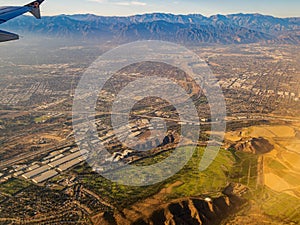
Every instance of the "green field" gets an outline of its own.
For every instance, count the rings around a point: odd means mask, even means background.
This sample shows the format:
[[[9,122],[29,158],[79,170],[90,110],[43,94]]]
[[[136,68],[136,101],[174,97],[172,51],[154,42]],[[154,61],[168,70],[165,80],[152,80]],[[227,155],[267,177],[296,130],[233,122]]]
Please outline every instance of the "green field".
[[[262,214],[270,216],[275,221],[286,221],[288,225],[291,221],[300,224],[300,200],[290,195],[273,191],[265,187],[257,185],[257,164],[258,156],[253,154],[225,150],[221,150],[214,161],[206,170],[202,172],[198,170],[200,161],[205,149],[198,147],[190,161],[175,175],[161,183],[145,187],[130,187],[113,183],[105,179],[98,174],[93,173],[82,167],[78,167],[76,171],[80,174],[81,180],[85,186],[97,193],[117,207],[123,208],[129,206],[137,201],[142,200],[159,192],[162,188],[170,186],[176,182],[180,181],[179,185],[173,187],[171,192],[166,194],[165,199],[169,200],[183,197],[200,196],[218,197],[222,194],[222,190],[231,182],[241,183],[248,187],[249,191],[244,197],[251,201],[254,201],[259,207]],[[136,166],[143,166],[157,163],[169,156],[171,152],[164,152],[153,157],[146,158],[135,163]],[[281,166],[276,164],[276,162],[270,162],[275,167],[280,171]],[[297,178],[294,182],[298,182]]]
[[[13,195],[27,187],[30,186],[30,183],[23,180],[21,180],[13,178],[8,181],[1,184],[0,185],[0,192],[11,195]]]
[[[272,193],[268,200],[266,200],[264,204],[261,206],[263,206],[263,210],[269,215],[280,218],[298,222],[299,225],[300,221],[300,200],[290,195],[282,193]]]
[[[96,193],[105,198],[113,204],[117,206],[125,207],[135,202],[146,198],[160,191],[163,187],[167,187],[177,181],[181,181],[182,185],[173,188],[172,192],[167,195],[166,198],[175,198],[182,197],[199,196],[204,194],[212,196],[219,196],[224,187],[230,182],[239,182],[251,186],[256,185],[257,169],[257,156],[241,153],[234,156],[232,152],[225,150],[221,150],[216,158],[206,171],[200,172],[198,168],[204,149],[205,148],[198,147],[194,153],[190,161],[175,175],[161,183],[145,187],[133,187],[116,184],[107,180],[98,174],[92,173],[86,168],[79,167],[73,171],[79,174],[80,179],[84,185]],[[141,166],[154,164],[162,160],[168,156],[171,152],[165,152],[152,157],[146,158],[135,163],[136,166]]]
[[[159,191],[163,186],[162,184],[157,185],[153,186],[143,187],[137,187],[121,185],[112,182],[97,174],[93,173],[82,175],[80,177],[81,182],[90,190],[96,193],[100,196],[105,200],[109,202],[118,208],[122,208],[132,204],[140,200],[151,196]]]
[[[34,122],[37,123],[41,123],[45,122],[51,118],[51,116],[45,115],[38,117],[34,119]]]

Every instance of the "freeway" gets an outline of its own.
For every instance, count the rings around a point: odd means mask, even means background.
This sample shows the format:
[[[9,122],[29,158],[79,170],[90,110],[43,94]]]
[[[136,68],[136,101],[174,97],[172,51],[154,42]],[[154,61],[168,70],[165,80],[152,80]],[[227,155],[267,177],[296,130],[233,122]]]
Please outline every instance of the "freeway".
[[[3,161],[0,161],[0,169],[16,164],[35,157],[39,155],[43,154],[62,148],[72,146],[76,143],[72,141],[64,141],[64,142],[60,144],[53,147],[49,148],[42,149],[31,153],[26,153],[22,154],[17,157]],[[268,120],[272,120],[290,122],[300,122],[300,119],[296,117],[286,117],[271,115],[273,116],[264,115],[266,116],[256,115],[258,116],[254,115],[250,117],[252,118],[240,119],[236,118],[232,117],[233,118],[227,118],[226,120],[227,124],[229,122],[237,121],[235,122],[241,121],[245,122],[247,121]],[[177,119],[166,118],[162,118],[168,121],[177,122],[182,122]],[[152,119],[156,117],[154,117],[144,115],[139,117],[143,118]],[[209,124],[211,124],[211,122],[201,122],[202,125]],[[88,120],[82,123],[92,122],[87,118],[85,119]],[[100,115],[108,114],[108,112],[104,112],[106,113],[101,113]],[[193,123],[192,121],[189,122]],[[97,115],[99,115],[98,112]],[[190,121],[185,121],[188,122]]]

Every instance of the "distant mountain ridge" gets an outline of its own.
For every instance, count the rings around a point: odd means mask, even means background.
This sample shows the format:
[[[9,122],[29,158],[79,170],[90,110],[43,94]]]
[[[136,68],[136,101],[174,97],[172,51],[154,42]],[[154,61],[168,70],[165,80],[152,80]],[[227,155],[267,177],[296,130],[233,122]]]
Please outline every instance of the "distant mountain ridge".
[[[91,14],[65,15],[46,17],[39,21],[27,16],[19,17],[0,26],[6,29],[24,34],[29,32],[50,37],[63,38],[91,41],[99,40],[102,41],[109,41],[126,42],[138,40],[161,40],[195,44],[204,43],[236,44],[241,43],[241,44],[262,42],[267,43],[284,43],[300,44],[300,18],[279,18],[258,14],[244,14],[216,15],[208,17],[199,14],[179,15],[160,13],[147,14],[124,17],[112,17],[98,16]]]

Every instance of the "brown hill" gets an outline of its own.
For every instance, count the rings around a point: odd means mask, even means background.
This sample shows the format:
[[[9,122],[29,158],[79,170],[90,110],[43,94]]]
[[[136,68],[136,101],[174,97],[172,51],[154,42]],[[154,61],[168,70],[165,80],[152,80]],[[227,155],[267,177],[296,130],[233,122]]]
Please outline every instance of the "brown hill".
[[[273,145],[269,143],[269,141],[261,137],[257,138],[251,138],[243,139],[236,144],[235,144],[231,147],[234,147],[237,151],[241,151],[256,154],[264,154],[269,152],[273,150],[274,148],[274,146]]]
[[[93,223],[101,225],[209,225],[220,224],[224,219],[238,211],[241,206],[247,201],[242,198],[242,195],[248,190],[245,186],[238,184],[231,184],[224,189],[222,196],[215,198],[190,197],[173,200],[167,203],[162,204],[153,210],[152,209],[147,207],[143,208],[143,207],[127,209],[121,212],[109,213],[102,213],[93,218]],[[131,214],[123,212],[128,212],[128,210],[134,210],[135,212]],[[144,212],[151,210],[151,212]]]

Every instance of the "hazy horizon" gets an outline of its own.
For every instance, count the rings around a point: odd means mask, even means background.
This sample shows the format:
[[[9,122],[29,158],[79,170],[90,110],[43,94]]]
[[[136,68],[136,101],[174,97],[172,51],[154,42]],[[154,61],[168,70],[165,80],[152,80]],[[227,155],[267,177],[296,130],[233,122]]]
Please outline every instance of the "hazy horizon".
[[[175,0],[162,2],[157,0],[148,1],[144,0],[71,0],[60,1],[58,0],[45,0],[42,7],[42,14],[45,16],[52,16],[64,14],[68,15],[79,14],[92,14],[104,16],[126,16],[159,12],[161,13],[182,14],[200,14],[205,16],[209,16],[219,14],[225,15],[238,13],[249,14],[257,13],[265,15],[269,15],[282,18],[293,17],[299,17],[300,2],[295,0],[290,0],[284,1],[276,0],[271,2],[267,0],[240,1],[230,0],[226,1],[218,0],[212,1],[196,0]],[[0,6],[13,5],[24,5],[32,0],[18,0],[8,2],[3,0],[0,0]]]
[[[218,13],[214,14],[206,15],[199,13],[176,13],[166,12],[155,11],[151,12],[139,13],[134,14],[124,15],[106,15],[91,13],[88,12],[84,13],[63,14],[45,15],[43,16],[45,17],[49,17],[65,15],[69,16],[80,15],[92,15],[102,17],[127,17],[140,15],[155,14],[169,14],[177,16],[182,15],[186,16],[189,15],[200,15],[204,16],[208,18],[212,16],[219,15],[225,15],[223,16],[234,15],[242,14],[245,15],[252,15],[257,14],[265,16],[271,16],[277,18],[283,18],[281,19],[288,18],[300,18],[300,16],[296,16],[284,17],[277,16],[269,14],[266,14],[254,12],[245,13],[241,12],[232,13],[224,14]],[[32,15],[30,14],[24,14],[30,16]]]

